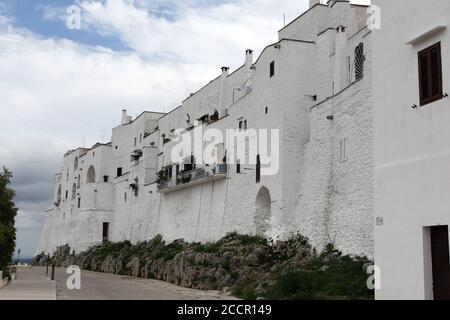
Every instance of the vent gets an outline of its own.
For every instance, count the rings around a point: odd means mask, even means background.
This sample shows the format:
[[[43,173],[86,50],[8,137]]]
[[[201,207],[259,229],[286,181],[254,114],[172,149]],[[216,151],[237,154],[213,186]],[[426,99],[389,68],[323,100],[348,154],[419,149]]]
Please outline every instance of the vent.
[[[364,45],[365,44],[361,43],[355,48],[355,59],[354,63],[355,71],[355,80],[359,80],[363,78],[364,76],[364,64],[365,60],[364,51]]]

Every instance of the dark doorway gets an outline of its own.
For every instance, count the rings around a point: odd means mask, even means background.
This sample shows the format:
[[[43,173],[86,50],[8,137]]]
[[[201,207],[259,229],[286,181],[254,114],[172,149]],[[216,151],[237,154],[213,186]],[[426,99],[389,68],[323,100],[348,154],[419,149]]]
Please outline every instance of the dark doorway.
[[[449,231],[448,226],[437,226],[435,227],[431,227],[431,247],[432,259],[433,281],[434,300],[450,300],[450,274],[449,239]]]
[[[104,224],[103,222],[103,242],[108,242],[109,240],[109,223],[105,222]]]

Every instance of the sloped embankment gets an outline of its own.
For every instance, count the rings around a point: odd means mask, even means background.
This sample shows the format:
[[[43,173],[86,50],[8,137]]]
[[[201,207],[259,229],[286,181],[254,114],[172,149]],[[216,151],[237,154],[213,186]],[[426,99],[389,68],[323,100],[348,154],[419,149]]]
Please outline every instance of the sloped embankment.
[[[51,258],[51,263],[61,266],[77,265],[87,270],[161,280],[185,287],[208,290],[230,290],[235,296],[247,299],[265,298],[270,299],[373,299],[373,292],[366,288],[367,276],[366,269],[371,263],[367,258],[346,256],[328,246],[320,255],[310,246],[307,239],[298,235],[285,242],[268,243],[264,238],[240,235],[233,233],[216,242],[207,244],[189,243],[179,240],[167,245],[159,235],[150,241],[133,245],[129,242],[111,243],[93,247],[75,256],[69,246],[60,247]],[[47,257],[42,254],[34,258],[34,265],[45,265]]]

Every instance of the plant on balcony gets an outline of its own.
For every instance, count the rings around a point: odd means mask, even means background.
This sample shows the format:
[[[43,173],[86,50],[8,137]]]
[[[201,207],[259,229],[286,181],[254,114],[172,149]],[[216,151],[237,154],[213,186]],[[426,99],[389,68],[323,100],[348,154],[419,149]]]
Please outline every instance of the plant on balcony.
[[[168,178],[166,174],[166,170],[164,169],[163,169],[159,171],[157,176],[157,180],[156,181],[158,185],[161,185],[167,182],[168,182]]]

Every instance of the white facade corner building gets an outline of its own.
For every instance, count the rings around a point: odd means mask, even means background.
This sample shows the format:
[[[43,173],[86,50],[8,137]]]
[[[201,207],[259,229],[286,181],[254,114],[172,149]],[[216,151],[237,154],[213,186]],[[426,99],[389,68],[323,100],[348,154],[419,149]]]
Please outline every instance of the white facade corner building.
[[[383,223],[375,226],[375,263],[381,269],[382,286],[376,293],[377,299],[450,299],[450,286],[448,228],[450,224],[450,134],[448,124],[450,120],[450,102],[447,96],[450,92],[450,2],[445,0],[428,1],[416,0],[372,0],[373,4],[379,7],[382,17],[382,28],[373,32],[373,75],[374,127],[375,218]],[[423,67],[425,76],[421,76]]]

